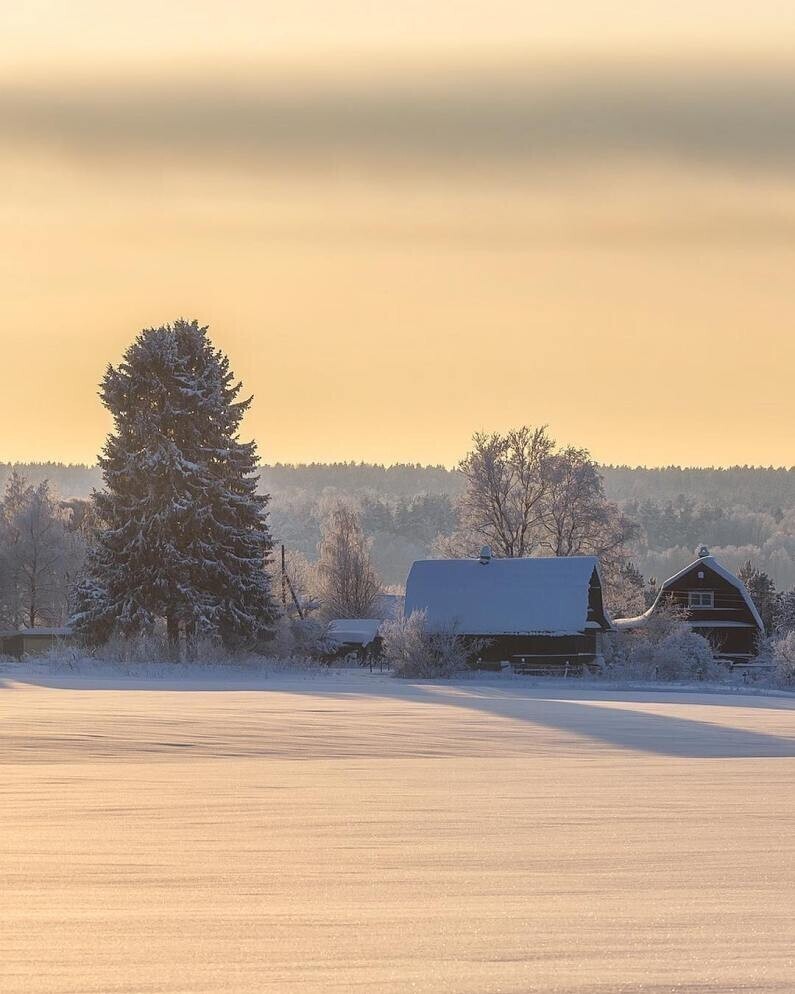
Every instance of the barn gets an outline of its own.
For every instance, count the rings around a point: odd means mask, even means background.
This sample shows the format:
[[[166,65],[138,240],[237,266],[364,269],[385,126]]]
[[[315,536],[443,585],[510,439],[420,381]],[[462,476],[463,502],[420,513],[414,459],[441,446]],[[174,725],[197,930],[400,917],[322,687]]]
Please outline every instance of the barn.
[[[602,582],[598,560],[590,556],[495,559],[487,546],[478,559],[427,560],[414,562],[407,579],[405,613],[425,612],[427,629],[432,632],[450,632],[470,638],[489,641],[479,656],[485,661],[509,661],[518,669],[592,666],[601,663],[602,634],[612,627],[603,605]]]
[[[764,635],[764,626],[757,609],[744,583],[712,556],[706,546],[701,546],[697,559],[663,582],[651,608],[640,617],[614,620],[616,630],[642,628],[660,605],[667,602],[676,604],[685,609],[691,628],[708,639],[717,655],[732,662],[745,662],[756,655],[758,642]]]

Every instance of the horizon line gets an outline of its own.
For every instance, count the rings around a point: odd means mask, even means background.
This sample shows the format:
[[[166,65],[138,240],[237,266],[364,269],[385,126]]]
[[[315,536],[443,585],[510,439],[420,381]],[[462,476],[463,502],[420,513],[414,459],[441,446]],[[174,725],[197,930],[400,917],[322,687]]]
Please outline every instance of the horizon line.
[[[795,472],[795,464],[787,465],[736,463],[721,465],[683,465],[675,463],[653,464],[635,464],[616,462],[600,462],[596,460],[600,469],[614,470],[651,471],[667,470],[728,472],[737,470],[783,472]],[[390,463],[351,459],[325,461],[317,460],[294,462],[279,460],[272,462],[260,462],[258,469],[281,468],[343,467],[369,467],[387,470],[402,468],[415,468],[455,472],[459,467],[442,463],[429,463],[398,461]],[[12,468],[27,467],[57,466],[67,469],[82,469],[91,470],[99,468],[97,462],[66,462],[56,459],[8,460],[0,459],[0,466]]]

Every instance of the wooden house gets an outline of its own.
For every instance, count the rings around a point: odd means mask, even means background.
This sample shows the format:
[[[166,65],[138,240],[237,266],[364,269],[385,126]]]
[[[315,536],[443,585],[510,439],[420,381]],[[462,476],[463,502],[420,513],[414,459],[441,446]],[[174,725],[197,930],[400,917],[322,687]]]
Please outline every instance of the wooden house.
[[[706,546],[702,546],[696,559],[663,583],[651,608],[640,617],[614,620],[615,629],[641,628],[662,603],[674,603],[685,610],[691,629],[708,638],[717,656],[735,662],[744,662],[756,655],[758,640],[765,635],[763,622],[745,584],[712,556]]]
[[[612,627],[604,608],[599,563],[595,557],[518,558],[505,559],[493,558],[487,546],[478,559],[417,561],[411,567],[406,586],[405,614],[424,611],[427,629],[432,632],[448,632],[489,643],[478,656],[485,661],[510,661],[516,668],[588,666],[601,662],[602,634]]]

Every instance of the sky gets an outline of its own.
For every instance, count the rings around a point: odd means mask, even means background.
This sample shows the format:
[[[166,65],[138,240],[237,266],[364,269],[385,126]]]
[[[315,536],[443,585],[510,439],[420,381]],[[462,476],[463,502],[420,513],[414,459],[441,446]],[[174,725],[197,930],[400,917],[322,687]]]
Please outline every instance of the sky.
[[[207,325],[255,400],[244,433],[257,439],[263,461],[410,461],[455,464],[475,432],[546,422],[561,441],[586,446],[604,463],[713,465],[795,463],[793,377],[795,366],[795,5],[774,0],[671,2],[420,2],[151,0],[44,2],[0,5],[4,57],[0,72],[0,292],[3,301],[0,460],[94,461],[110,423],[96,396],[100,377],[140,330],[186,316]]]

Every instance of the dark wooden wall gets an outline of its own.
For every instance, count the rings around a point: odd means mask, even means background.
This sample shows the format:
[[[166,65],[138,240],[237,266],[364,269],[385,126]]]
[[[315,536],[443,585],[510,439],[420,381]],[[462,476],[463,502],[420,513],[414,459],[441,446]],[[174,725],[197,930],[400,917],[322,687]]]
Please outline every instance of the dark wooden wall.
[[[756,622],[752,613],[739,590],[732,584],[705,564],[697,562],[686,574],[663,588],[663,595],[688,610],[688,615],[691,621],[725,621],[744,622],[756,626]],[[712,591],[714,595],[714,607],[688,609],[688,599],[689,591]],[[704,572],[704,579],[699,578],[699,572]]]

